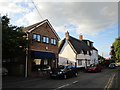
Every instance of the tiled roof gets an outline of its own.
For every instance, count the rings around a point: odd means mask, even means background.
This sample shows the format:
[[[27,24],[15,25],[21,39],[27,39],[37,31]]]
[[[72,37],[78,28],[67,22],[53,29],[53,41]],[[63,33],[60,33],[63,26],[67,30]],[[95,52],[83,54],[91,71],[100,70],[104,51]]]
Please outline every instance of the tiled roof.
[[[40,26],[45,23],[49,23],[48,24],[51,28],[54,33],[59,40],[60,40],[60,38],[56,32],[53,28],[49,21],[47,20],[49,19],[46,19],[42,21],[35,24],[29,26],[22,29],[24,32],[30,32],[34,30]]]
[[[47,19],[41,22],[39,22],[37,23],[24,28],[22,30],[26,32],[35,27],[43,22],[47,20]]]
[[[69,36],[68,41],[72,46],[73,48],[77,53],[78,54],[82,53],[81,52],[82,50],[84,54],[88,54],[87,53],[88,50],[89,54],[92,54],[90,52],[91,48],[83,41],[81,41],[71,36]],[[63,39],[63,40],[59,48],[59,52],[60,52],[66,40],[67,39]]]

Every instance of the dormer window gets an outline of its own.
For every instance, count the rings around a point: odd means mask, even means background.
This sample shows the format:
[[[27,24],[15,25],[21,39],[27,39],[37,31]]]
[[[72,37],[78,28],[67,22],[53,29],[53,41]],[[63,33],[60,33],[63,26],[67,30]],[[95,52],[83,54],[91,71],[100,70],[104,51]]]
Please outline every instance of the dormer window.
[[[93,43],[91,43],[91,47],[93,47]]]
[[[91,49],[90,53],[91,51],[91,55],[93,51]]]
[[[88,46],[90,46],[90,42],[88,40],[87,42]]]
[[[82,49],[81,52],[82,55],[84,53]]]
[[[87,54],[89,54],[89,51],[87,51]]]

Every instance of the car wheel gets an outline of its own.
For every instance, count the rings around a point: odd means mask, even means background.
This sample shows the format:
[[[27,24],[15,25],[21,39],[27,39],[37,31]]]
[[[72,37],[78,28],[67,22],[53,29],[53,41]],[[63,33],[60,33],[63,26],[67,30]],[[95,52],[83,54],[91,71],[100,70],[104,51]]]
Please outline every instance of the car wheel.
[[[75,76],[76,78],[78,74],[78,73],[76,71]]]
[[[64,79],[67,79],[67,75],[64,75]]]

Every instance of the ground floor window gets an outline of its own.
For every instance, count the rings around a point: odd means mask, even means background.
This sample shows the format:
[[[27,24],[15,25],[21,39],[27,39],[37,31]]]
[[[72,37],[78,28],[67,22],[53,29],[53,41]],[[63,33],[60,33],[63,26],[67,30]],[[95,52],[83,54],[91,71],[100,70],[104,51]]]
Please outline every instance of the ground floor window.
[[[78,61],[78,65],[82,65],[82,59],[79,59]]]
[[[90,65],[90,60],[87,61],[88,65]]]
[[[34,63],[37,65],[40,65],[41,63],[41,59],[34,59]]]
[[[52,60],[46,59],[34,59],[32,63],[32,71],[38,71],[49,68],[51,65]]]
[[[46,58],[44,61],[44,65],[48,65],[48,60]]]

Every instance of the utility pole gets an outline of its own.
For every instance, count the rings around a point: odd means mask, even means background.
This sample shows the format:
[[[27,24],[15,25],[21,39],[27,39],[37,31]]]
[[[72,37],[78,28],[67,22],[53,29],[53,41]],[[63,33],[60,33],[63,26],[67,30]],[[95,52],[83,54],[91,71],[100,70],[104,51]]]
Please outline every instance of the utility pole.
[[[28,75],[28,50],[29,52],[28,47],[29,49],[28,45],[28,41],[25,49],[26,49],[26,59],[25,72],[25,76],[27,79]],[[28,33],[26,31],[27,37],[26,35],[26,40],[28,40]]]

